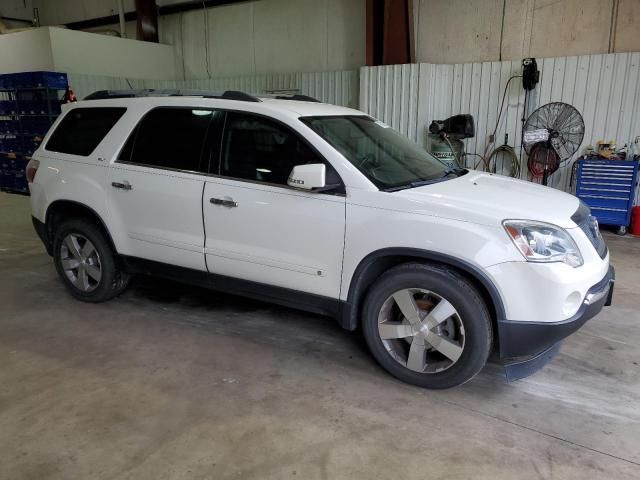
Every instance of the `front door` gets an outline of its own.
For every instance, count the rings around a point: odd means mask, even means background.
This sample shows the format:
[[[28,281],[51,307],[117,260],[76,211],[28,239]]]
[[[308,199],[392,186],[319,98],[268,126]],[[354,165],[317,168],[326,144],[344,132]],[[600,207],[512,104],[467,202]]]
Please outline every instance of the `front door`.
[[[238,278],[335,299],[339,298],[345,227],[345,195],[333,193],[312,193],[288,187],[286,182],[293,165],[324,162],[317,153],[289,127],[264,117],[243,113],[229,112],[226,118],[218,176],[207,178],[203,198],[203,212],[205,227],[205,251],[208,270],[213,274]],[[338,174],[327,164],[328,175],[333,183]]]

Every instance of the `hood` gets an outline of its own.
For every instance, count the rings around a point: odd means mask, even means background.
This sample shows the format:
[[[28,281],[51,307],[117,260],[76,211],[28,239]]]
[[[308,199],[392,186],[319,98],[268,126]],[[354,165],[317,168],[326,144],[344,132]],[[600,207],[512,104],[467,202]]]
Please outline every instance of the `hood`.
[[[400,191],[393,193],[411,202],[409,209],[442,217],[494,226],[499,226],[504,219],[522,219],[540,221],[554,224],[564,228],[573,228],[576,224],[569,218],[578,210],[579,200],[574,196],[549,187],[494,174],[470,171],[465,175],[438,183]]]

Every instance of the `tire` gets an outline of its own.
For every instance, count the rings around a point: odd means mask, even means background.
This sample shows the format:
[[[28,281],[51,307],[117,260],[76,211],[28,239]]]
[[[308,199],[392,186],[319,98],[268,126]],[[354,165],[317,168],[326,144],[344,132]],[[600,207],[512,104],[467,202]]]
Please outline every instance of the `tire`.
[[[390,269],[375,283],[366,296],[362,312],[362,328],[367,345],[377,362],[392,375],[407,383],[430,389],[444,389],[463,384],[475,376],[485,365],[491,351],[493,336],[491,319],[486,305],[473,285],[455,271],[444,266],[415,263],[408,263]]]
[[[89,220],[82,218],[74,218],[63,221],[55,232],[53,246],[54,261],[58,274],[71,294],[76,298],[83,301],[94,303],[107,301],[117,296],[125,290],[129,281],[129,275],[118,267],[116,255],[114,251],[102,230]]]

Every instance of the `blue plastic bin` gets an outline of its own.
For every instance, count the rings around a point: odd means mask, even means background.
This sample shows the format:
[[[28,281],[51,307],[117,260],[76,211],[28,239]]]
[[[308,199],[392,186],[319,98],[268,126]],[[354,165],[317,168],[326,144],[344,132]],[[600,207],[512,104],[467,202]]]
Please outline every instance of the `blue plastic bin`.
[[[22,142],[20,138],[14,135],[10,136],[6,135],[4,136],[0,136],[0,152],[7,153],[21,153],[22,147]]]
[[[16,120],[0,120],[0,135],[13,134],[17,133],[19,126],[19,122]]]
[[[63,89],[68,88],[67,74],[59,72],[38,71],[36,72],[25,72],[0,75],[0,89],[21,89],[40,88]]]
[[[4,155],[0,155],[0,189],[8,189],[10,181],[11,175],[9,171],[11,166],[9,159]]]
[[[16,109],[16,105],[15,101],[11,100],[0,100],[0,116],[2,116],[13,115],[17,113]]]
[[[21,143],[21,153],[27,156],[31,156],[35,152],[39,146],[42,140],[35,140],[41,137],[30,136],[26,136],[22,138]]]
[[[37,88],[66,89],[68,85],[67,75],[65,73],[55,72],[40,71],[36,72],[26,72],[11,74],[11,76],[7,79],[10,85],[8,88],[22,89]]]
[[[13,88],[30,88],[34,87],[33,82],[32,72],[24,72],[12,74],[12,78]]]
[[[32,76],[31,81],[33,82],[33,86],[38,87],[44,87],[58,89],[68,89],[68,81],[66,73],[41,71],[42,72],[32,72]]]
[[[26,181],[25,169],[26,165],[25,161],[20,158],[10,158],[6,156],[0,156],[0,188],[6,191],[24,193],[28,192],[28,185]]]
[[[43,136],[46,134],[52,123],[53,119],[45,116],[33,116],[29,117],[22,117],[22,130],[24,134],[36,135]]]
[[[0,75],[0,89],[11,89],[13,88],[13,84],[11,76],[11,74],[4,74]]]

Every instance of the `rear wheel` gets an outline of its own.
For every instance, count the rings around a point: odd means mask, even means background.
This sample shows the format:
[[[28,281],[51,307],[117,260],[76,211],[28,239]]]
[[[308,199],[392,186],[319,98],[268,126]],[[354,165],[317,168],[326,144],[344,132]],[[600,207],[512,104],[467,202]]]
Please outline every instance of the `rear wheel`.
[[[81,218],[65,220],[57,229],[55,233],[53,249],[54,253],[54,261],[59,275],[72,295],[81,300],[89,302],[100,302],[108,300],[120,294],[128,285],[129,275],[117,267],[115,254],[104,234],[96,225],[89,221]]]
[[[365,300],[362,319],[364,336],[371,352],[381,366],[394,376],[408,383],[432,389],[448,388],[464,383],[477,374],[486,363],[492,345],[492,329],[491,320],[485,304],[473,286],[456,272],[445,267],[422,264],[403,264],[386,272],[371,289]]]

